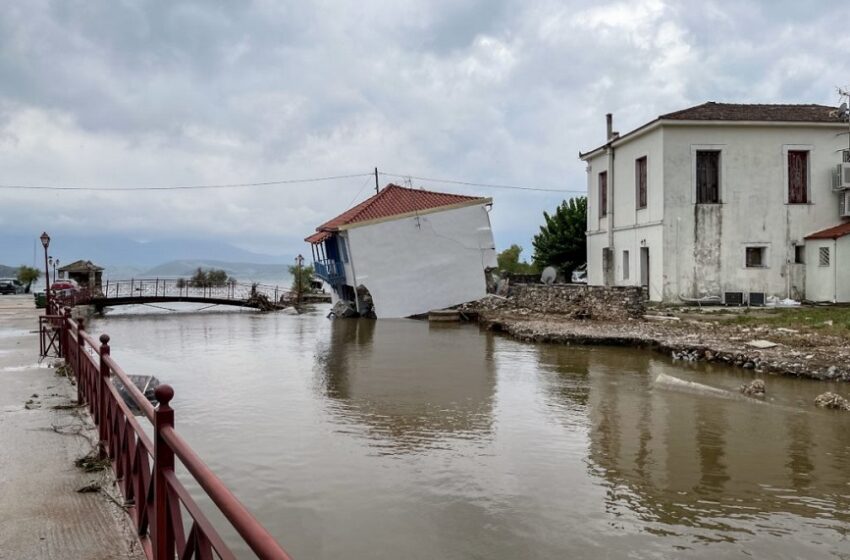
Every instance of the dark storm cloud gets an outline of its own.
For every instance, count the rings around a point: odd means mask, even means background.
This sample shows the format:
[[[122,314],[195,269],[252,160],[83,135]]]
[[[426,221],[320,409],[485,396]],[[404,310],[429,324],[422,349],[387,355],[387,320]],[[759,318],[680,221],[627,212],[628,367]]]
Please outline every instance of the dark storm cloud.
[[[603,141],[603,114],[612,110],[621,133],[662,113],[708,100],[835,103],[834,86],[849,82],[847,3],[715,2],[468,1],[280,2],[125,2],[19,2],[0,11],[0,163],[4,183],[126,185],[218,183],[363,172],[377,165],[389,171],[492,182],[584,189],[585,174],[576,154]],[[73,230],[81,227],[93,202],[108,210],[101,227],[140,236],[172,235],[225,235],[252,246],[273,237],[281,250],[300,249],[300,238],[326,217],[343,209],[368,180],[235,192],[176,193],[167,195],[63,194],[46,206],[37,195],[1,192],[0,229],[40,229],[45,222]],[[493,218],[499,244],[517,241],[528,247],[542,211],[557,203],[559,196],[472,189],[497,198]]]

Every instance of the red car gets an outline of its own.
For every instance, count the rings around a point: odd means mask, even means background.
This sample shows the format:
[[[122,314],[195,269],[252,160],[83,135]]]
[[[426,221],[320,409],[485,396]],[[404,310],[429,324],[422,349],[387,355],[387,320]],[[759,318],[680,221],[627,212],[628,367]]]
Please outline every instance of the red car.
[[[61,297],[65,297],[73,295],[80,291],[79,285],[75,282],[70,280],[60,280],[53,283],[50,288],[52,293]]]

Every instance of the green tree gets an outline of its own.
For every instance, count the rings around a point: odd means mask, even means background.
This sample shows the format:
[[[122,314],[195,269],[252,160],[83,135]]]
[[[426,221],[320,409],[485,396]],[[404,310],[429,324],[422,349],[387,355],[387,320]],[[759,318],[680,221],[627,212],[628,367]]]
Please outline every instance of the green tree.
[[[41,272],[39,269],[23,265],[18,268],[17,275],[17,280],[26,286],[26,292],[29,293],[31,288],[32,283],[36,281],[41,276]]]
[[[225,270],[217,269],[212,269],[206,270],[205,269],[198,267],[188,282],[190,287],[219,287],[227,285],[227,283],[233,281],[233,279],[229,278]]]
[[[524,248],[514,244],[497,255],[497,262],[499,271],[516,274],[531,274],[535,272],[535,266],[524,261],[520,262],[520,255]]]
[[[553,266],[559,269],[569,278],[574,269],[587,261],[586,242],[587,214],[587,197],[577,197],[562,202],[557,208],[553,215],[544,212],[545,223],[540,227],[540,232],[534,237],[533,244],[534,249],[533,262],[541,269],[547,266]]]
[[[207,273],[207,280],[209,286],[219,287],[224,286],[228,283],[230,279],[226,271],[219,269],[210,269]]]
[[[306,266],[302,266],[300,272],[300,277],[297,265],[290,265],[288,269],[293,278],[292,287],[293,292],[298,292],[299,290],[303,293],[311,293],[313,290],[311,285],[313,280],[314,270],[312,265]]]

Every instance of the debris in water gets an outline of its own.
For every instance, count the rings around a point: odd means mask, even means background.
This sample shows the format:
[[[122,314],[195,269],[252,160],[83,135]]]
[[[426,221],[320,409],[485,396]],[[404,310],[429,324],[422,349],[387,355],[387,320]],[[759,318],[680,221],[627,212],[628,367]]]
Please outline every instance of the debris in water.
[[[761,340],[752,340],[746,343],[750,347],[761,349],[766,349],[775,347],[779,344],[769,341],[760,339]]]
[[[747,396],[751,397],[760,398],[764,398],[766,390],[765,382],[760,379],[755,379],[749,383],[745,384],[740,387],[740,392]]]
[[[850,411],[850,401],[847,399],[835,393],[829,392],[825,392],[815,398],[815,405],[824,408],[835,409],[839,410]]]

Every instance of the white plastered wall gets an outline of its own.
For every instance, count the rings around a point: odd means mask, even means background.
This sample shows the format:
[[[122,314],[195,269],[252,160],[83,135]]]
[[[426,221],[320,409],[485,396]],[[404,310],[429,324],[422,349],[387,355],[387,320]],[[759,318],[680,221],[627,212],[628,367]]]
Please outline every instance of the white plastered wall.
[[[407,217],[354,227],[347,230],[353,274],[347,278],[350,283],[365,286],[373,298],[376,315],[380,318],[406,317],[479,299],[486,294],[485,268],[496,267],[496,253],[488,212],[484,204],[471,206]]]
[[[663,298],[664,272],[663,235],[662,224],[664,216],[663,153],[663,130],[656,129],[614,149],[614,176],[608,178],[608,196],[613,198],[613,216],[599,217],[598,173],[609,170],[609,157],[602,153],[588,160],[588,284],[601,286],[605,281],[603,271],[603,249],[609,246],[608,224],[614,222],[612,255],[614,268],[613,284],[619,286],[632,286],[641,284],[641,247],[649,250],[649,298],[658,302]],[[639,209],[635,165],[639,157],[647,157],[647,206]],[[629,251],[629,273],[627,279],[624,273],[623,251]]]
[[[831,172],[838,160],[837,150],[847,141],[836,134],[836,128],[808,126],[743,126],[679,125],[664,127],[665,237],[665,299],[674,300],[679,296],[721,295],[725,291],[761,292],[782,297],[789,296],[791,280],[788,269],[794,258],[793,244],[802,243],[805,235],[839,224],[836,195],[831,191]],[[695,154],[698,149],[721,150],[721,205],[695,205]],[[810,151],[809,170],[810,203],[806,204],[787,204],[787,150],[802,148]],[[766,248],[766,266],[762,268],[746,268],[744,255],[746,246],[762,246]],[[812,299],[809,290],[811,268],[806,266],[807,298]]]

